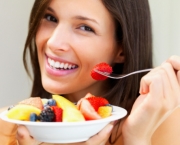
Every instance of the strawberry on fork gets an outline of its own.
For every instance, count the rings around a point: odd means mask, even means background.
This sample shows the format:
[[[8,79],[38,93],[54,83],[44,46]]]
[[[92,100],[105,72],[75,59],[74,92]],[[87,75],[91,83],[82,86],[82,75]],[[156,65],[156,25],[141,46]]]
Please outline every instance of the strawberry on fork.
[[[93,79],[97,80],[101,81],[99,80],[103,80],[107,79],[107,77],[100,74],[94,71],[95,70],[102,71],[100,72],[105,72],[111,74],[112,72],[112,67],[108,64],[104,62],[101,63],[96,65],[91,72],[91,75]]]

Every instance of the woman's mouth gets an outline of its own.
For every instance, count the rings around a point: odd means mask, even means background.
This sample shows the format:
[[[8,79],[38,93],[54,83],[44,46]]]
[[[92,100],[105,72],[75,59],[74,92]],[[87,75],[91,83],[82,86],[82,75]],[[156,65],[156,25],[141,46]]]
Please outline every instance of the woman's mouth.
[[[77,65],[66,62],[64,62],[56,61],[50,58],[48,58],[48,64],[49,64],[51,68],[61,70],[70,70],[74,69],[78,67]]]
[[[62,60],[57,58],[54,58],[46,56],[46,68],[45,66],[47,74],[49,74],[49,75],[58,77],[62,76],[66,76],[72,74],[73,74],[77,71],[78,65],[65,61]]]

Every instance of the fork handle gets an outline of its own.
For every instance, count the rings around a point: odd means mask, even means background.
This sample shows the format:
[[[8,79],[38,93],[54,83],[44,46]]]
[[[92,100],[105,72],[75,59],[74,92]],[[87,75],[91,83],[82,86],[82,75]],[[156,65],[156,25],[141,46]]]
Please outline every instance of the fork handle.
[[[125,75],[122,75],[122,76],[116,78],[116,79],[124,78],[124,77],[130,76],[130,75],[137,74],[137,73],[147,72],[152,70],[152,68],[149,69],[143,69],[143,70],[134,71],[134,72],[132,72]],[[115,78],[115,77],[114,78]]]
[[[151,71],[152,69],[151,67],[150,69],[146,69],[135,71],[131,73],[127,74],[130,75],[143,72]]]

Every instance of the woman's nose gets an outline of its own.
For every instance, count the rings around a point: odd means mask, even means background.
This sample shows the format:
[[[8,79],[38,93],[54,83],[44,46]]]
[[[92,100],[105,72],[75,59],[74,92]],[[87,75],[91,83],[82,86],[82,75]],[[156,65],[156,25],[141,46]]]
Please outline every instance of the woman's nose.
[[[50,35],[48,40],[47,43],[48,46],[51,50],[56,51],[68,51],[70,48],[69,40],[70,32],[67,27],[62,27],[64,26],[60,25],[58,26],[53,30],[51,35]]]

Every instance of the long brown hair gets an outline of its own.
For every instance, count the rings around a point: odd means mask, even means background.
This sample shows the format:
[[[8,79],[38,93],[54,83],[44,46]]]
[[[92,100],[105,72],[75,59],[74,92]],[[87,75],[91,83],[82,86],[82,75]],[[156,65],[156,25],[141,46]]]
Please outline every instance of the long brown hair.
[[[125,57],[125,60],[123,64],[116,64],[112,70],[116,73],[121,73],[125,74],[136,70],[148,68],[152,68],[152,42],[151,21],[149,5],[148,0],[110,0],[112,1],[106,0],[101,0],[105,6],[109,11],[114,18],[116,25],[116,35],[117,43],[119,43],[123,49],[123,53]],[[133,104],[138,95],[140,79],[144,74],[140,74],[134,75],[123,79],[117,80],[108,80],[111,85],[111,89],[107,91],[106,97],[112,104],[124,107],[129,111],[130,111]]]
[[[109,11],[114,18],[116,25],[116,35],[117,43],[120,43],[123,49],[123,53],[125,57],[125,60],[123,64],[116,64],[112,70],[116,73],[121,73],[125,74],[136,70],[148,68],[152,68],[152,39],[151,22],[151,18],[149,5],[148,0],[110,0],[112,1],[106,0],[102,0],[105,6]],[[108,91],[108,93],[104,96],[113,104],[127,109],[129,114],[132,106],[136,99],[139,95],[139,90],[140,80],[145,73],[143,73],[118,80],[108,80],[112,87]],[[114,144],[120,135],[117,134],[118,130],[117,128],[116,137],[113,141],[111,136],[108,141],[112,144]]]
[[[45,98],[51,98],[50,93],[45,90],[44,89],[41,82],[41,76],[40,69],[38,61],[37,50],[35,42],[35,37],[42,18],[43,18],[44,14],[44,13],[50,2],[50,0],[35,0],[31,13],[29,23],[29,29],[28,34],[24,48],[23,57],[23,61],[25,69],[28,74],[33,80],[33,84],[31,94],[32,97],[39,96]],[[32,68],[30,70],[28,66],[29,63],[31,64]],[[32,77],[33,74],[33,79]],[[30,62],[29,61],[30,59]]]
[[[125,60],[123,64],[116,64],[113,68],[114,73],[127,73],[131,72],[135,70],[143,69],[152,67],[152,42],[151,25],[150,10],[148,0],[102,0],[102,2],[107,9],[111,14],[114,19],[116,26],[116,39],[119,44],[123,50],[123,55],[125,56]],[[35,42],[35,36],[42,18],[46,9],[50,2],[50,0],[35,0],[31,13],[29,24],[29,31],[25,45],[24,49],[23,58],[24,65],[26,70],[29,75],[31,71],[28,68],[28,58],[30,58],[30,62],[32,66],[33,82],[31,96],[40,96],[44,98],[48,98],[52,95],[44,89],[41,82],[41,75],[37,55],[37,50]],[[126,108],[129,113],[135,100],[138,96],[140,79],[145,74],[138,74],[123,79],[117,80],[108,79],[109,88],[104,96],[108,99],[111,104],[119,106]]]

